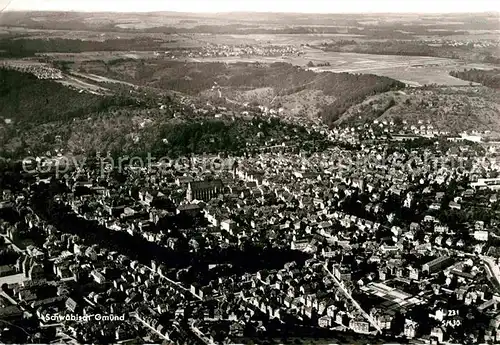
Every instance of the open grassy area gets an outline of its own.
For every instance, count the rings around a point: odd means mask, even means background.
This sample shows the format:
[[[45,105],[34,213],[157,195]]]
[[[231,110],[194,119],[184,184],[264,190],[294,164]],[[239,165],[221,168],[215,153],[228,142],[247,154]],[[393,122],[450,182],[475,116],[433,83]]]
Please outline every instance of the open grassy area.
[[[221,62],[225,63],[252,62],[270,63],[277,62],[286,62],[298,66],[305,67],[309,61],[318,64],[329,62],[331,66],[313,67],[313,71],[329,71],[338,73],[342,72],[372,74],[388,77],[399,80],[412,86],[419,86],[427,84],[449,85],[456,86],[469,84],[468,82],[452,76],[448,73],[453,71],[473,68],[482,69],[495,69],[494,65],[483,63],[470,63],[452,59],[421,56],[408,56],[368,54],[333,52],[325,52],[315,49],[304,48],[305,55],[289,57],[228,57],[188,58],[187,60],[193,62]],[[57,60],[68,60],[78,62],[93,60],[111,61],[118,59],[128,59],[155,60],[154,51],[146,51],[130,53],[123,51],[109,52],[59,53],[45,53],[44,55]]]
[[[388,77],[399,80],[413,86],[419,86],[427,84],[450,85],[468,85],[468,82],[448,75],[450,71],[476,66],[475,68],[493,69],[493,65],[475,63],[471,64],[452,59],[421,56],[408,56],[368,54],[333,52],[326,52],[313,48],[304,50],[305,54],[299,57],[259,57],[239,58],[229,57],[192,59],[192,61],[212,61],[232,63],[241,62],[285,62],[304,67],[311,61],[315,64],[328,62],[331,66],[319,67],[313,67],[312,70],[320,72],[327,71],[338,73],[345,72],[354,73],[373,74]]]

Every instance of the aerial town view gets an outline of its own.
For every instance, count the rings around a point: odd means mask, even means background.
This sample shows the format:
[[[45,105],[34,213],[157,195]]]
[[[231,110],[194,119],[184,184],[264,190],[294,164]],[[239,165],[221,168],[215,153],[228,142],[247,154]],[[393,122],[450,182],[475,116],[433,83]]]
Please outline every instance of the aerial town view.
[[[500,344],[500,9],[496,1],[403,1],[377,0],[239,1],[0,0],[0,344]]]

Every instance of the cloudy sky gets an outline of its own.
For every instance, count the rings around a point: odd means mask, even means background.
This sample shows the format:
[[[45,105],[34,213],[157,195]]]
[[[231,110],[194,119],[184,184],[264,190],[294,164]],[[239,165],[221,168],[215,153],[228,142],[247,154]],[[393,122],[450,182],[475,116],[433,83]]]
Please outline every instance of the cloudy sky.
[[[190,12],[219,12],[242,11],[265,12],[293,12],[316,13],[352,13],[373,12],[384,13],[415,12],[436,13],[500,11],[500,0],[494,0],[350,0],[9,0],[0,0],[0,9],[5,7],[6,10],[45,10],[78,11],[106,11],[129,12],[167,11]]]

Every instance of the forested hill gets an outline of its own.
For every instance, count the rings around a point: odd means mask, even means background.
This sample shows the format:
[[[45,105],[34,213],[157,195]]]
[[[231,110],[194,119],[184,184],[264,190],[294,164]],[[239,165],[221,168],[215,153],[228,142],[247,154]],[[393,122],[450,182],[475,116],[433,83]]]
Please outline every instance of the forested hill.
[[[97,151],[118,154],[145,154],[152,151],[158,157],[166,154],[174,156],[196,153],[241,152],[249,145],[260,147],[271,139],[281,143],[288,140],[318,147],[322,144],[322,138],[308,133],[303,127],[283,122],[277,119],[269,120],[256,118],[253,122],[247,119],[227,117],[220,120],[214,120],[214,110],[205,115],[197,116],[193,109],[176,96],[170,97],[160,94],[149,94],[138,92],[133,93],[123,92],[110,96],[102,96],[71,89],[55,81],[38,79],[32,74],[10,70],[0,69],[0,157],[18,159],[30,155],[45,155],[47,151],[53,154],[56,149],[75,154],[91,154]]]
[[[64,121],[83,116],[90,113],[104,110],[114,105],[133,104],[130,100],[126,100],[119,97],[110,97],[78,92],[52,80],[42,80],[31,74],[0,68],[0,119],[18,124],[37,125],[55,121]]]
[[[0,157],[11,157],[16,158],[34,152],[40,153],[54,148],[56,137],[60,137],[64,140],[72,133],[78,134],[79,130],[78,121],[91,118],[93,123],[102,114],[110,114],[118,109],[128,109],[132,111],[141,107],[142,102],[130,96],[121,94],[109,95],[98,95],[73,89],[53,80],[38,79],[35,75],[4,68],[0,68]]]
[[[216,114],[213,110],[187,124],[185,120],[194,116],[192,107],[181,103],[177,100],[163,97],[159,94],[151,94],[153,101],[135,99],[127,92],[112,96],[102,96],[71,89],[55,81],[37,79],[34,75],[0,68],[0,156],[17,157],[29,154],[41,154],[59,147],[71,152],[87,153],[91,150],[134,153],[152,151],[176,155],[191,153],[215,152],[226,147],[231,151],[242,150],[240,143],[251,143],[259,147],[268,139],[282,140],[291,135],[290,130],[300,137],[303,133],[300,128],[288,129],[278,123],[267,133],[254,124],[247,121],[220,122],[202,126],[195,121],[205,121]],[[294,109],[306,109],[315,117],[320,116],[328,123],[332,123],[353,105],[362,101],[367,97],[387,91],[402,88],[404,84],[389,78],[370,75],[308,71],[285,63],[262,64],[242,63],[233,64],[213,63],[195,63],[159,60],[147,61],[116,60],[112,62],[93,61],[80,64],[79,71],[110,77],[132,83],[142,90],[154,90],[161,93],[165,90],[175,90],[189,95],[200,104],[205,104],[204,97],[211,93],[210,103],[224,102],[225,98],[238,98],[236,113],[241,110],[241,104],[250,102],[244,98],[253,93],[254,104],[285,108],[284,116],[288,116]],[[215,89],[222,88],[225,97],[220,99]],[[268,93],[261,97],[261,90]],[[176,121],[183,123],[177,126]]]
[[[265,88],[272,90],[272,94],[254,98],[257,103],[264,105],[272,99],[277,103],[286,101],[294,95],[301,95],[297,98],[304,98],[302,93],[319,92],[320,94],[313,100],[295,99],[294,103],[302,102],[305,107],[312,107],[316,110],[314,115],[319,115],[328,123],[332,123],[347,109],[354,104],[359,102],[368,96],[405,87],[403,83],[390,78],[367,74],[334,73],[328,72],[318,73],[300,68],[287,63],[278,62],[270,64],[248,63],[227,64],[215,62],[199,63],[195,62],[165,61],[160,60],[144,62],[131,60],[122,60],[111,63],[102,61],[92,61],[83,64],[79,67],[81,71],[107,76],[140,85],[174,90],[196,96],[205,91],[210,90],[216,85],[230,92],[239,92],[246,93],[239,95],[243,98],[253,90],[261,90]],[[295,104],[288,108],[296,108]]]

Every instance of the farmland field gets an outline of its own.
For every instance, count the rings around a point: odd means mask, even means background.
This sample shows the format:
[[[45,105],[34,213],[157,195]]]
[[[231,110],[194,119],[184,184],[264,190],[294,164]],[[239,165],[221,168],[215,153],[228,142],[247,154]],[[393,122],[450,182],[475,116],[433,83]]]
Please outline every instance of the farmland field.
[[[305,67],[311,61],[316,65],[328,62],[329,66],[309,68],[316,72],[329,71],[337,73],[342,72],[372,74],[394,78],[415,87],[427,84],[450,85],[454,86],[469,85],[469,82],[450,76],[448,72],[472,68],[479,69],[494,69],[495,66],[484,63],[473,63],[444,58],[417,56],[381,55],[337,52],[327,52],[309,48],[304,50],[305,54],[300,56],[272,57],[261,56],[241,57],[199,57],[185,59],[192,62],[223,62],[227,63],[248,62],[260,62],[264,63],[285,62],[298,66]],[[151,50],[133,53],[116,51],[112,52],[57,53],[46,53],[42,55],[58,59],[77,61],[85,61],[95,59],[106,61],[110,60],[131,58],[138,59],[151,59],[156,58]]]
[[[365,37],[362,35],[342,33],[335,34],[325,33],[324,34],[319,33],[315,34],[242,34],[220,35],[210,35],[194,34],[193,37],[202,41],[206,41],[207,43],[230,44],[250,44],[267,43],[275,45],[289,45],[312,44],[319,44],[325,41],[336,39],[352,39],[361,40]]]
[[[215,61],[231,63],[242,62],[285,62],[304,67],[310,61],[316,64],[329,62],[330,66],[310,68],[319,72],[323,71],[359,73],[367,73],[390,77],[404,82],[413,86],[428,84],[449,85],[466,85],[470,83],[450,76],[449,72],[455,70],[461,70],[467,68],[491,69],[495,67],[487,64],[470,64],[455,60],[443,58],[415,56],[382,55],[334,52],[325,52],[313,49],[305,49],[305,54],[299,57],[260,57],[240,58],[236,57],[202,58],[192,59],[192,61]]]

